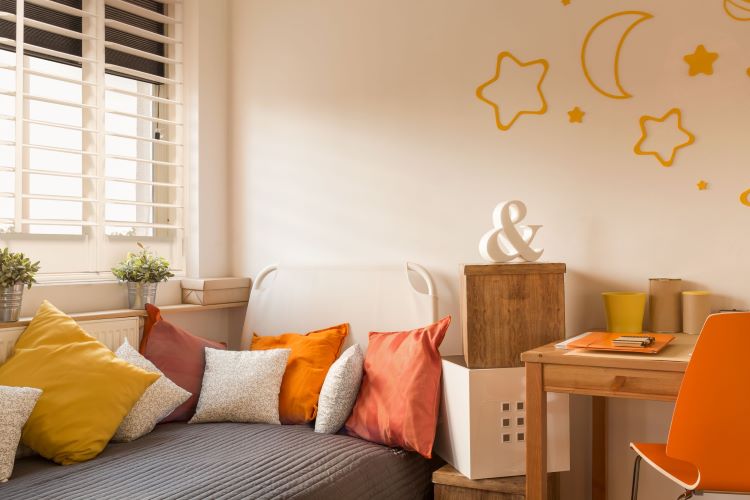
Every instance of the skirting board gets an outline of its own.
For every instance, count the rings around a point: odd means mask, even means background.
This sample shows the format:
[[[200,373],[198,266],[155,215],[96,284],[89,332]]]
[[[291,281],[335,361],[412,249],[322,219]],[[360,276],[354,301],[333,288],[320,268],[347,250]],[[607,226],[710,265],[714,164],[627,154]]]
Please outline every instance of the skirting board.
[[[137,348],[140,336],[139,321],[139,317],[126,317],[122,318],[85,321],[78,322],[82,328],[88,333],[104,344],[113,351],[120,347],[125,338],[133,346]],[[7,360],[12,354],[14,346],[18,338],[26,328],[25,326],[20,326],[16,328],[0,329],[0,365]]]

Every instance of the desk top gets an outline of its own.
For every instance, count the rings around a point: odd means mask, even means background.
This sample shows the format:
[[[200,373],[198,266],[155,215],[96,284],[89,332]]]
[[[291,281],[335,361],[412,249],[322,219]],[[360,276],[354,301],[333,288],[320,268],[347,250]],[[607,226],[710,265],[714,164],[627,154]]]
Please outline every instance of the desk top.
[[[674,341],[658,354],[616,353],[587,351],[580,349],[569,350],[556,348],[554,342],[522,353],[521,360],[525,362],[532,362],[550,364],[620,368],[663,371],[684,372],[699,335],[678,334]]]

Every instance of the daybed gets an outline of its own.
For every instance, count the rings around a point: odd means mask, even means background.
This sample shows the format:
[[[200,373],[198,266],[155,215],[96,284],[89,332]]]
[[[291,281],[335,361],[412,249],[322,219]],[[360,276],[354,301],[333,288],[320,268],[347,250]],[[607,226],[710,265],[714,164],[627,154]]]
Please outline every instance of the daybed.
[[[436,459],[428,460],[416,453],[391,448],[346,435],[315,433],[310,425],[279,425],[236,423],[215,423],[201,424],[170,423],[158,425],[150,434],[128,443],[112,443],[95,459],[74,465],[60,466],[39,457],[17,460],[11,480],[0,486],[0,498],[4,500],[27,499],[195,499],[263,498],[360,499],[419,499],[432,497],[431,473],[442,464]],[[404,268],[352,269],[278,269],[274,267],[264,270],[254,284],[242,338],[237,347],[245,348],[253,332],[302,331],[318,326],[349,322],[352,330],[347,344],[358,343],[366,349],[368,330],[390,331],[417,327],[434,321],[437,315],[434,287],[428,274],[417,266],[412,266],[424,280],[426,293],[415,292]]]
[[[246,499],[250,498],[267,499],[302,498],[308,499],[419,499],[427,497],[431,490],[430,474],[437,464],[416,454],[393,449],[348,436],[314,433],[309,426],[285,426],[260,424],[223,423],[197,424],[172,423],[160,425],[150,434],[131,443],[112,444],[96,459],[75,465],[61,466],[40,458],[17,460],[12,479],[0,487],[0,497],[4,500],[52,499],[129,499]]]

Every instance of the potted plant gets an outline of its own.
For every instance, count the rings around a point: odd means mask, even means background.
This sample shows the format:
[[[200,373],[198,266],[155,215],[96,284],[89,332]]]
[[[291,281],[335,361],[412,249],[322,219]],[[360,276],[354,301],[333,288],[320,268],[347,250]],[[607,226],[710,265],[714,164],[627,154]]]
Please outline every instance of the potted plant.
[[[40,266],[39,262],[32,263],[23,253],[10,252],[7,247],[0,252],[0,322],[12,322],[18,320],[22,302],[24,286],[31,288],[32,284],[36,282],[35,276]]]
[[[112,272],[119,281],[127,283],[129,307],[133,309],[144,309],[147,303],[154,304],[158,283],[166,281],[175,275],[169,270],[169,262],[165,259],[156,255],[147,249],[140,241],[138,245],[141,250],[136,253],[128,253],[125,259],[112,269]]]

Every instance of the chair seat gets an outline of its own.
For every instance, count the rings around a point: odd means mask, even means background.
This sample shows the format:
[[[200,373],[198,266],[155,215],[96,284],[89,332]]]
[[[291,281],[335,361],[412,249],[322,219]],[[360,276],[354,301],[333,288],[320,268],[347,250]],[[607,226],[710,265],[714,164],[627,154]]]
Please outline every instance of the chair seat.
[[[666,453],[666,444],[650,443],[631,443],[630,447],[648,463],[664,475],[687,490],[706,489],[712,489],[699,484],[701,480],[698,468],[693,464],[669,457]]]

